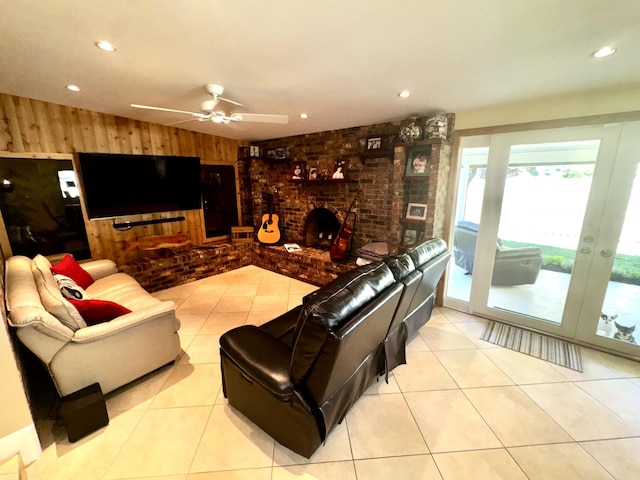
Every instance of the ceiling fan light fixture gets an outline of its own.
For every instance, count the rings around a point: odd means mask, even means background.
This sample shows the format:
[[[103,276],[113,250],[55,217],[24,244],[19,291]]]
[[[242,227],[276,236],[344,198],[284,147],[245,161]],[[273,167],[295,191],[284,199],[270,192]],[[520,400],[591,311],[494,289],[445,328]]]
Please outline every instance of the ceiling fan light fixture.
[[[604,46],[593,52],[592,53],[591,55],[596,58],[603,58],[611,55],[616,52],[616,49],[610,46]]]
[[[95,42],[95,45],[102,50],[109,52],[114,52],[116,51],[116,47],[114,45],[107,41],[99,41]]]
[[[212,99],[205,100],[201,102],[200,106],[200,110],[203,112],[207,112],[208,113],[212,112],[215,107],[219,102],[220,101],[216,98],[212,98]]]

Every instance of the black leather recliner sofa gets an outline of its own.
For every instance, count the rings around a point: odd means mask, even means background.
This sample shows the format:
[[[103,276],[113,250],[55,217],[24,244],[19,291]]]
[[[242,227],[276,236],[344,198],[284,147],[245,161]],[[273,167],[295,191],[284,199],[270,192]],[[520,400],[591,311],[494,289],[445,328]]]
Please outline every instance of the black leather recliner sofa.
[[[509,286],[535,283],[543,262],[540,248],[534,247],[508,248],[503,247],[499,238],[498,240],[496,250],[492,280],[492,285],[501,286]],[[477,237],[479,225],[468,221],[460,221],[454,228],[453,250],[455,263],[469,273],[473,273]]]
[[[450,255],[443,240],[435,239],[425,242],[406,254],[363,266],[346,273],[303,299],[303,304],[260,327],[248,325],[232,329],[221,337],[220,344],[223,390],[231,406],[237,409],[284,446],[307,458],[311,456],[369,386],[400,363],[405,363],[405,341],[430,318],[435,289]]]

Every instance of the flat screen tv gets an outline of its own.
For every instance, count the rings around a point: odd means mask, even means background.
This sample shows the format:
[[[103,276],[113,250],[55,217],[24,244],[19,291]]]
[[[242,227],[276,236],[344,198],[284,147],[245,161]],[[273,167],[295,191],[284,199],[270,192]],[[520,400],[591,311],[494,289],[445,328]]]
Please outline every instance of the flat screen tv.
[[[196,157],[91,153],[78,153],[79,176],[82,184],[87,212],[90,219],[114,217],[149,213],[197,209],[201,208],[200,175],[200,159]]]

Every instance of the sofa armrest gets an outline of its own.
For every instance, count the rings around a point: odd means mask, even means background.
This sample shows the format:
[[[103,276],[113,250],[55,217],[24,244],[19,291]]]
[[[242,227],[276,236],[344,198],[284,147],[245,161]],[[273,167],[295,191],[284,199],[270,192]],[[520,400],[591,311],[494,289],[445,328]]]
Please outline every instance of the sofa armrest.
[[[245,375],[249,380],[257,383],[285,403],[291,400],[294,388],[290,373],[289,365],[291,354],[291,349],[283,343],[266,332],[253,325],[245,325],[231,330],[223,335],[220,339],[221,353],[229,358]]]
[[[291,310],[258,327],[265,332],[289,346],[293,345],[293,338],[299,316],[302,309],[302,305],[299,305]]]
[[[143,323],[154,320],[159,317],[163,316],[172,315],[175,319],[175,303],[172,301],[164,301],[118,317],[110,321],[90,326],[76,330],[72,341],[78,343],[86,343],[98,340],[102,338],[110,336],[131,328]],[[179,327],[179,322],[176,317],[176,332]]]
[[[112,274],[117,273],[117,269],[116,264],[112,261],[108,259],[101,259],[99,260],[94,260],[81,263],[81,267],[91,275],[94,280],[105,277]]]

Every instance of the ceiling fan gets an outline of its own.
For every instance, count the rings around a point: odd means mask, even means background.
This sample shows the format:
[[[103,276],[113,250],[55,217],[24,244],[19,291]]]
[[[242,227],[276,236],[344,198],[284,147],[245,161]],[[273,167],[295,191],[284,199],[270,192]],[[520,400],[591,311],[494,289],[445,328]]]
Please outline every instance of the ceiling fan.
[[[175,113],[186,114],[195,117],[189,119],[171,123],[170,125],[174,125],[191,121],[202,121],[209,120],[214,123],[232,126],[232,122],[249,122],[262,123],[287,124],[290,118],[286,115],[266,114],[244,113],[235,113],[227,114],[222,110],[214,110],[221,101],[238,106],[243,107],[244,105],[236,101],[225,98],[221,96],[224,92],[224,88],[216,84],[207,84],[205,87],[207,91],[213,98],[201,102],[199,112],[195,112],[158,107],[135,104],[129,105],[134,108],[161,111]]]

